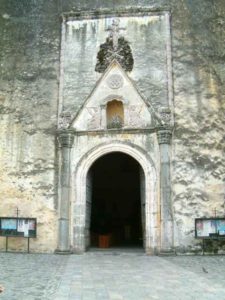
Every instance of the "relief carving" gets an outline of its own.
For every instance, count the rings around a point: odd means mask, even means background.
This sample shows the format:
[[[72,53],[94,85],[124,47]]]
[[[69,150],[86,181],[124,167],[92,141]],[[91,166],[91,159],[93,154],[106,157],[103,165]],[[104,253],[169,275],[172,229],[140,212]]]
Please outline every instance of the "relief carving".
[[[163,124],[168,124],[168,126],[171,122],[171,111],[169,107],[161,107],[160,109],[159,107],[159,112],[162,123]]]
[[[129,122],[128,126],[131,127],[141,127],[139,126],[144,125],[145,121],[144,119],[140,117],[143,107],[142,105],[138,105],[136,106],[132,105],[128,107]]]
[[[59,129],[65,129],[69,128],[70,125],[72,121],[72,116],[70,112],[62,112],[59,117]]]
[[[88,125],[88,129],[98,129],[100,126],[100,108],[98,107],[86,107],[86,110],[89,115],[88,122],[87,127]]]
[[[108,86],[112,89],[118,89],[123,86],[123,84],[124,80],[123,80],[122,76],[121,76],[118,74],[114,74],[110,76],[107,81]]]

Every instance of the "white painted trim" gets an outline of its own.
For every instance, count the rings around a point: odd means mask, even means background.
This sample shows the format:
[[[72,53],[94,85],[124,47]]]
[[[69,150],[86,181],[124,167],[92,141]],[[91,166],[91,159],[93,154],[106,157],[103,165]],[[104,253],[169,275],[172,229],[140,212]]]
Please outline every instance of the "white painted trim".
[[[145,227],[146,225],[145,247],[146,253],[153,254],[154,252],[159,250],[159,243],[158,238],[159,234],[158,221],[157,223],[159,205],[158,204],[158,190],[156,170],[150,155],[146,153],[143,149],[133,144],[124,142],[113,141],[110,143],[102,144],[94,148],[84,155],[84,156],[80,161],[72,178],[72,183],[74,199],[71,199],[73,214],[72,228],[71,232],[73,232],[72,241],[73,251],[81,253],[85,251],[85,234],[84,229],[85,225],[86,193],[86,182],[87,174],[90,168],[95,161],[102,156],[114,152],[121,152],[129,155],[135,159],[139,163],[143,170],[145,175],[145,197],[146,203],[145,210],[146,218]]]

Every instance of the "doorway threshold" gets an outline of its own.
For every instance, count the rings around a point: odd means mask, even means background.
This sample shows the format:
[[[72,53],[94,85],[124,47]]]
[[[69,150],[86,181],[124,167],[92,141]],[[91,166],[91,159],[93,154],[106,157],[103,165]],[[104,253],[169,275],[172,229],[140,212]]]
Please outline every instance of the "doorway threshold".
[[[137,247],[133,246],[135,247],[117,247],[103,248],[93,247],[89,248],[88,252],[91,253],[97,253],[105,255],[122,255],[124,254],[145,255],[145,252],[143,248],[141,247]]]

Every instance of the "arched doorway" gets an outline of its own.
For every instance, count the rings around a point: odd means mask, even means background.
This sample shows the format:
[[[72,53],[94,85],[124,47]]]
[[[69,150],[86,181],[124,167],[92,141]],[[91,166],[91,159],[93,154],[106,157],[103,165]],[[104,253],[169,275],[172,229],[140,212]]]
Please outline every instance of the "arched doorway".
[[[150,155],[138,146],[131,143],[123,142],[113,141],[109,143],[104,143],[93,148],[83,156],[77,165],[76,171],[73,177],[71,199],[73,199],[71,203],[73,208],[72,210],[71,223],[71,242],[74,253],[84,253],[90,245],[91,210],[92,192],[92,175],[90,171],[93,163],[105,155],[115,152],[120,152],[132,157],[141,166],[140,177],[141,175],[140,187],[142,206],[142,222],[144,221],[144,227],[142,223],[143,234],[143,243],[146,253],[153,254],[157,252],[160,246],[159,231],[159,217],[158,188],[155,167]]]
[[[140,164],[132,157],[124,153],[118,152],[114,152],[109,154],[104,155],[94,162],[89,171],[88,178],[91,178],[92,186],[92,191],[89,193],[91,206],[90,225],[90,244],[94,247],[101,247],[105,248],[110,247],[143,247],[144,212],[145,211],[140,209],[144,206],[144,199],[141,199],[141,178],[142,170]],[[100,238],[104,236],[106,238],[105,242]]]

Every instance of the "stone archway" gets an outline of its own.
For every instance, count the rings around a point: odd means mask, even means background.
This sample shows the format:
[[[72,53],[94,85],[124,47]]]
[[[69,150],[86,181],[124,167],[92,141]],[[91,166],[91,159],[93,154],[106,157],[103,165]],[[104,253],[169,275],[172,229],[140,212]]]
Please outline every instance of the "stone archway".
[[[145,228],[144,245],[146,253],[153,254],[159,250],[159,221],[158,223],[159,209],[157,183],[157,178],[155,168],[151,157],[141,148],[130,143],[124,143],[115,141],[107,144],[103,144],[94,148],[87,153],[85,155],[80,161],[76,171],[72,179],[72,184],[74,199],[72,203],[73,204],[72,211],[72,243],[73,251],[77,253],[82,253],[86,250],[88,233],[86,229],[87,193],[87,177],[89,169],[96,160],[102,156],[114,152],[121,152],[129,155],[135,159],[140,165],[143,170],[144,183],[143,190],[145,202]]]

